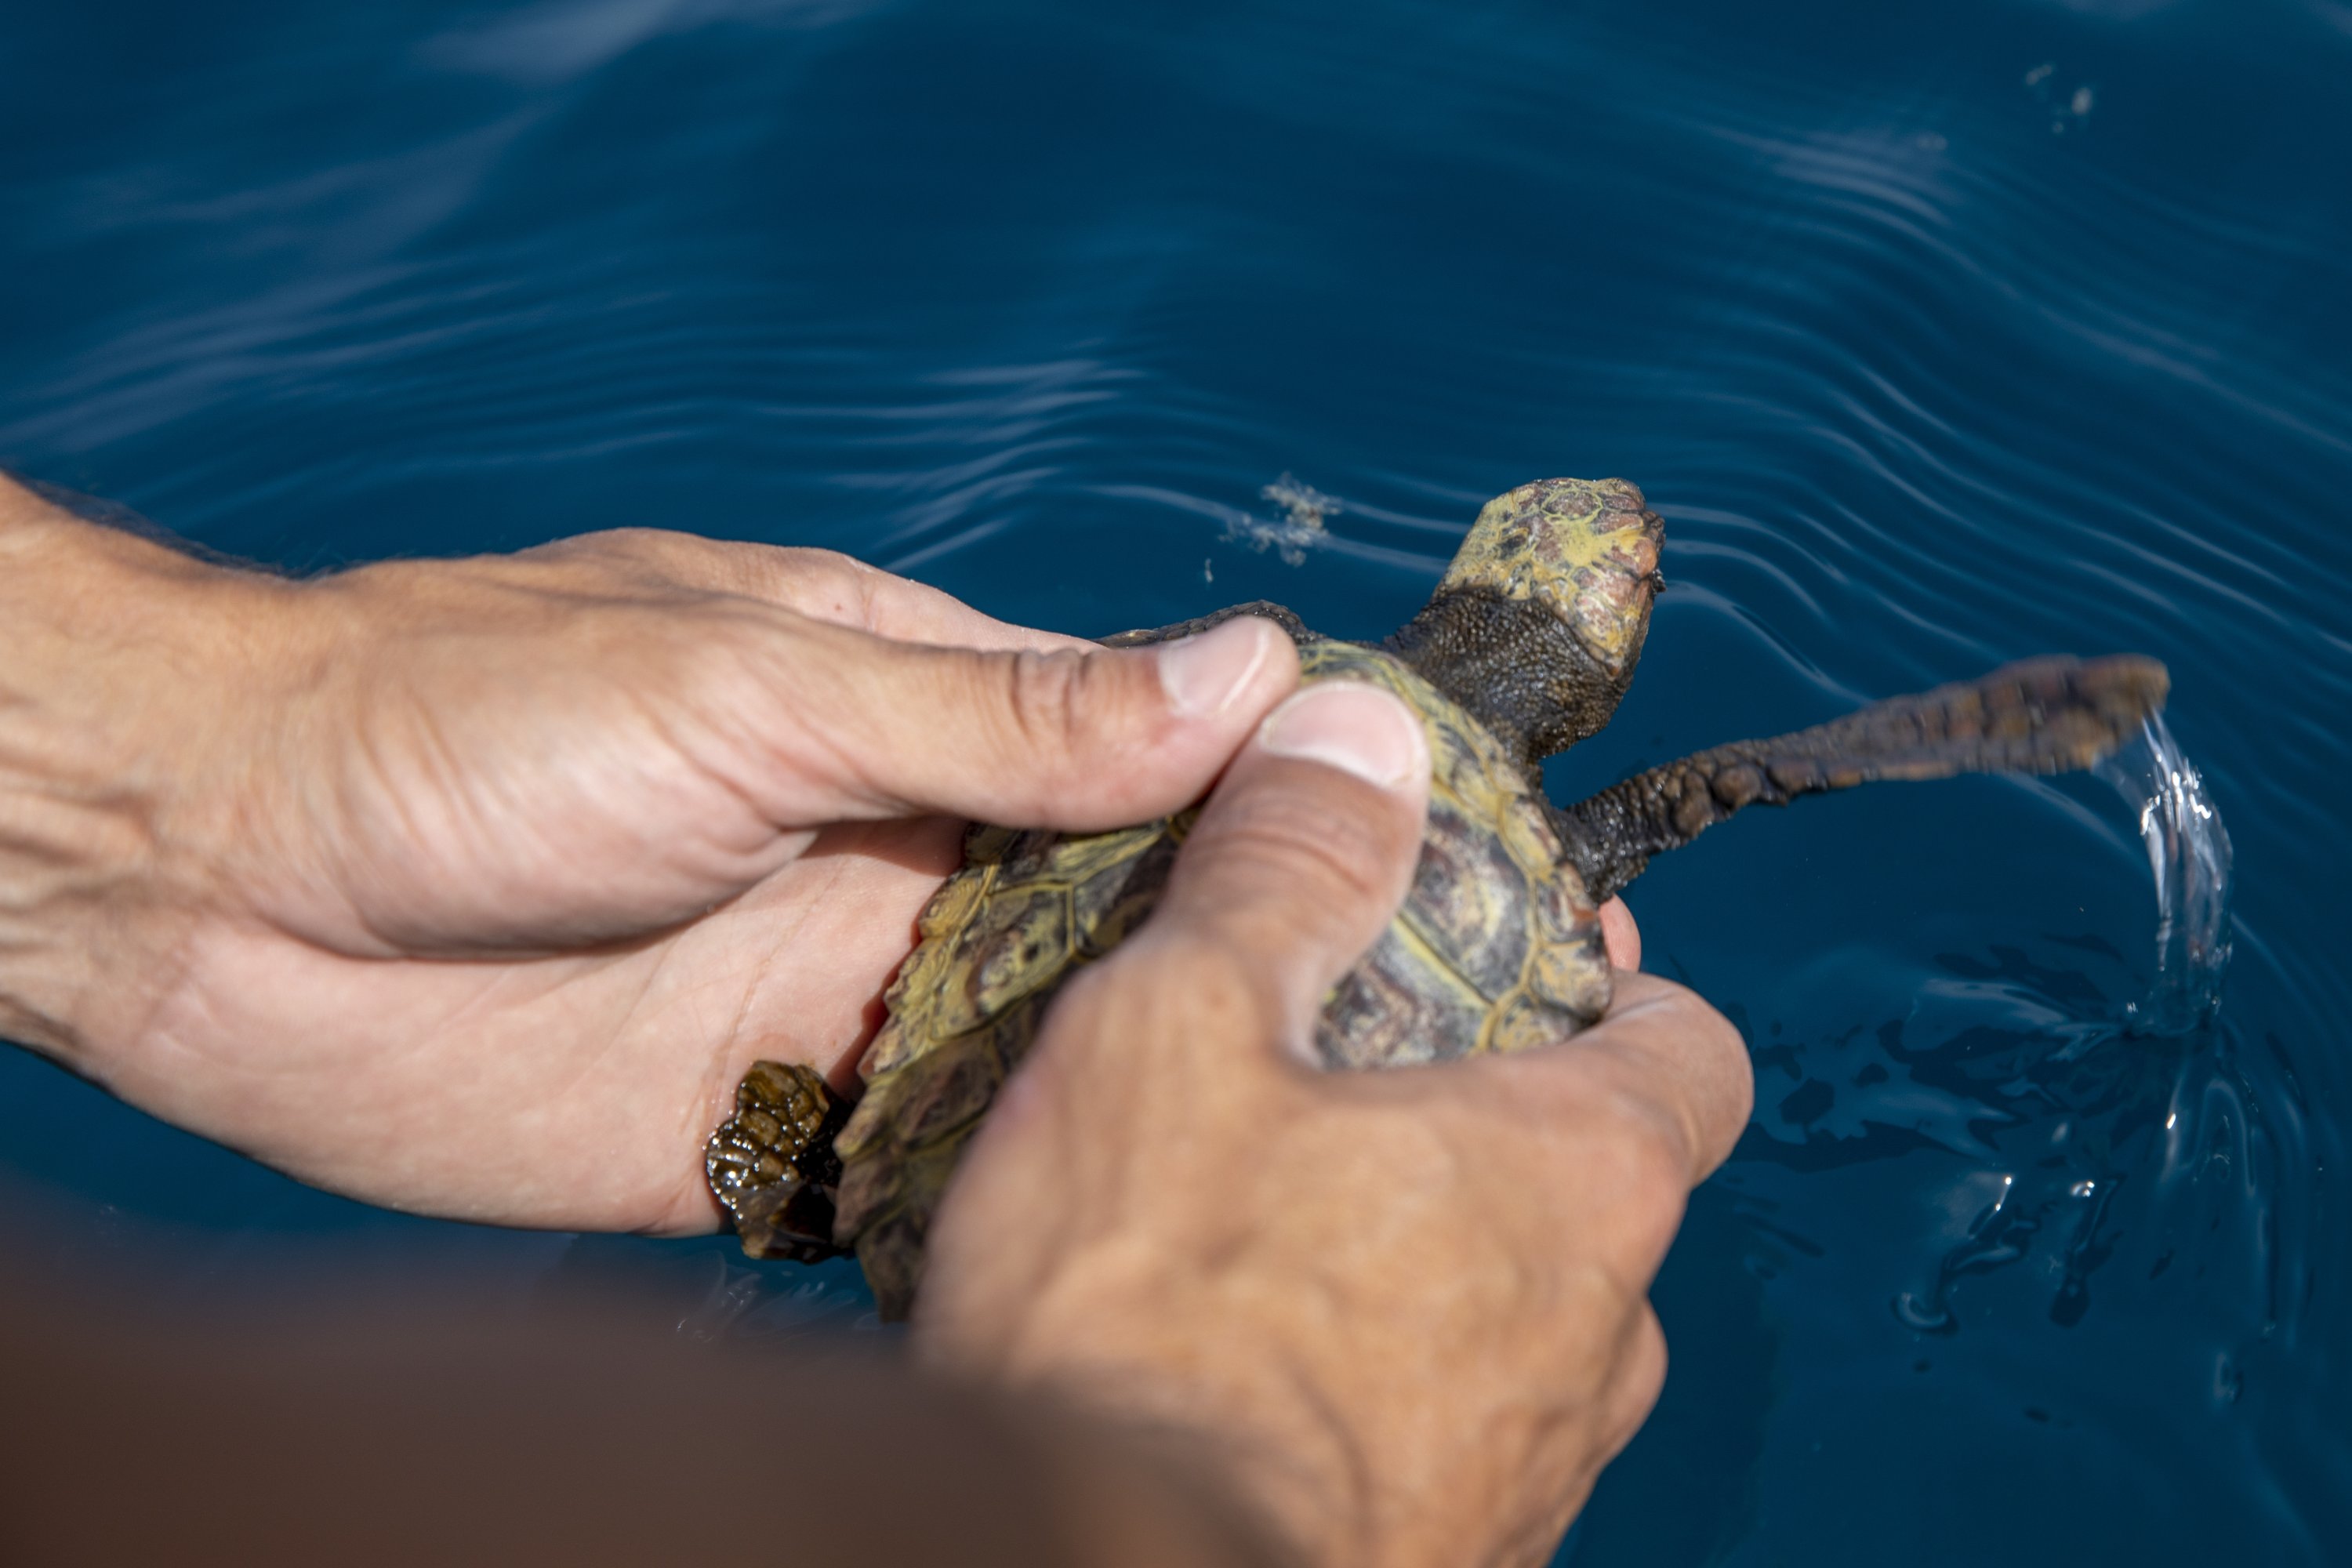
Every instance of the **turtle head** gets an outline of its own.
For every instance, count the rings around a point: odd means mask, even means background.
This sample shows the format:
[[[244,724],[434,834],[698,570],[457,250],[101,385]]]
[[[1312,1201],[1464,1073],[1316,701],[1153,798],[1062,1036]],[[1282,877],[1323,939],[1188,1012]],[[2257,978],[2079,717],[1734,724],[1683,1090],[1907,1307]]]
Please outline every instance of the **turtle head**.
[[[1564,749],[1603,727],[1630,683],[1643,644],[1654,598],[1663,584],[1658,566],[1664,528],[1634,486],[1622,479],[1553,479],[1520,486],[1487,502],[1425,609],[1391,640],[1391,647],[1455,701],[1524,745],[1531,761]]]
[[[1658,571],[1664,524],[1634,486],[1623,480],[1553,479],[1524,485],[1486,502],[1436,592],[1485,592],[1537,607],[1564,627],[1600,673],[1621,683],[1629,681],[1644,641],[1654,597],[1663,582]]]

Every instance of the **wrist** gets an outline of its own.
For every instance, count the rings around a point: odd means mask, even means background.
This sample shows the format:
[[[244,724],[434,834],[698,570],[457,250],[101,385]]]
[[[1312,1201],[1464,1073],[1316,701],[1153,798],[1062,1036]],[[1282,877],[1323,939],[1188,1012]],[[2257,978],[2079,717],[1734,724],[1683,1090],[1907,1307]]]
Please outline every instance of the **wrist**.
[[[240,685],[219,656],[236,612],[219,601],[251,578],[194,561],[152,542],[85,522],[0,478],[0,624],[9,627],[9,656],[0,666],[0,1037],[22,1040],[102,1079],[103,1049],[170,962],[169,910],[185,902],[172,890],[163,847],[190,795],[218,771],[212,763]]]

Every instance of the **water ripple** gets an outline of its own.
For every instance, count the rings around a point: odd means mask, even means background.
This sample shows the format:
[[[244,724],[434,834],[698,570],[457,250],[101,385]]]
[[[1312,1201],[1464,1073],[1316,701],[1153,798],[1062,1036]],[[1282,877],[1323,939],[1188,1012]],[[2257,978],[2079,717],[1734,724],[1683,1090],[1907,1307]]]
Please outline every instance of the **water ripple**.
[[[1633,891],[1659,963],[1736,1011],[1757,1049],[1759,1115],[1659,1289],[1679,1366],[1706,1366],[1704,1411],[1682,1379],[1590,1510],[1577,1561],[1844,1560],[1808,1518],[1853,1521],[1853,1542],[1906,1541],[1950,1492],[2011,1499],[2040,1468],[1974,1481],[1983,1458],[2063,1441],[2080,1499],[2031,1492],[2010,1556],[2047,1563],[2206,1552],[2289,1563],[2349,1552],[2352,1286],[2332,1186],[2352,1143],[2352,990],[2338,889],[2352,742],[2352,186],[2326,177],[2352,139],[2339,0],[2258,0],[2224,11],[2145,0],[1994,0],[1984,7],[1275,4],[1237,10],[1017,3],[979,13],[910,0],[592,0],[299,14],[236,0],[193,26],[29,12],[0,59],[0,462],[124,500],[221,548],[297,564],[514,545],[589,527],[652,522],[854,551],[1020,618],[1096,633],[1268,595],[1341,635],[1379,635],[1412,613],[1487,495],[1548,472],[1632,478],[1666,517],[1668,595],[1622,719],[1552,769],[1559,791],[2039,651],[2144,649],[2173,668],[2171,723],[2236,834],[2235,958],[2218,1015],[2181,1037],[2126,1037],[2116,1020],[2155,981],[2156,907],[2132,821],[2083,781],[1970,781],[1816,802],[1658,866]],[[1262,490],[1287,472],[1343,503],[1304,540]],[[47,1186],[139,1201],[61,1152]],[[2171,1513],[2126,1504],[2148,1475],[2195,1478]],[[755,1288],[723,1269],[728,1322]]]

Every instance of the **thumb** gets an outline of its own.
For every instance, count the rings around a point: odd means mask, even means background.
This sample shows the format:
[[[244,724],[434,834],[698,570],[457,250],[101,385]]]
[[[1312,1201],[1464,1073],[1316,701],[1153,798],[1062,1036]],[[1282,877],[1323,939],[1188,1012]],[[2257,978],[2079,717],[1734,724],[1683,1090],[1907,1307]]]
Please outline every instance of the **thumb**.
[[[1302,1047],[1326,994],[1378,937],[1405,896],[1419,856],[1429,786],[1430,755],[1422,721],[1393,694],[1364,683],[1328,680],[1298,691],[1269,715],[1233,763],[1189,837],[1141,945],[1146,952],[1173,942],[1197,957],[1206,949],[1256,1002],[1268,1034]]]
[[[1297,655],[1288,637],[1270,621],[1244,615],[1198,637],[1139,650],[984,650],[899,642],[824,622],[801,621],[787,667],[770,670],[766,686],[783,700],[781,733],[768,746],[800,791],[784,814],[806,822],[932,814],[1080,833],[1121,826],[1176,810],[1200,798],[1265,710],[1297,683]]]

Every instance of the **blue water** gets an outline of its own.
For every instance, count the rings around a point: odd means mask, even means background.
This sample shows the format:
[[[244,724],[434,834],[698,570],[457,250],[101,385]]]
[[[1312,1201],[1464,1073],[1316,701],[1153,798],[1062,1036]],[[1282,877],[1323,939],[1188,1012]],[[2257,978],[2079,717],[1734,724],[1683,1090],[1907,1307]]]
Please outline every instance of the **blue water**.
[[[90,4],[10,8],[0,62],[0,464],[119,500],[207,544],[308,570],[384,555],[504,549],[588,528],[646,523],[852,550],[1021,621],[1097,633],[1270,595],[1339,635],[1381,634],[1416,605],[1485,496],[1549,473],[1633,478],[1669,520],[1668,577],[1643,673],[1614,727],[1552,771],[1563,796],[1672,754],[2042,651],[2147,650],[2173,668],[2172,723],[2236,838],[2235,962],[2213,1021],[2168,1037],[2118,1027],[2156,976],[2156,901],[2130,811],[2095,780],[1864,790],[1723,830],[1634,886],[1654,966],[1700,987],[1748,1030],[1760,1074],[1756,1119],[1728,1167],[1700,1192],[1656,1292],[1675,1364],[1659,1413],[1597,1492],[1561,1560],[1583,1565],[2352,1561],[2352,1243],[2342,1191],[2352,1107],[2344,816],[2352,751],[2352,8],[2339,0],[1674,0],[1590,5],[988,5],[845,0],[553,0],[528,6]],[[846,1274],[749,1269],[724,1245],[515,1235],[373,1214],[152,1124],[21,1053],[0,1051],[0,1180],[72,1239],[68,1261],[167,1303],[206,1282],[339,1279],[444,1261],[520,1298],[558,1276],[620,1273],[676,1304],[648,1332],[787,1335],[863,1310]],[[1283,472],[1340,500],[1321,542],[1263,549]]]

